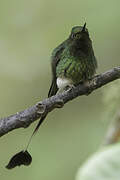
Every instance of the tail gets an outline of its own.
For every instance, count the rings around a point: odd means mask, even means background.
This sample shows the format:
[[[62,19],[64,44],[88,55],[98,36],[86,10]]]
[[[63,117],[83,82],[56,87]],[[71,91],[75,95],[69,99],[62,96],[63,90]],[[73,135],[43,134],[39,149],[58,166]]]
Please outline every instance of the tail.
[[[23,165],[27,166],[31,164],[32,160],[32,158],[28,151],[27,150],[31,142],[33,136],[35,135],[39,128],[42,123],[46,117],[48,115],[43,115],[45,116],[42,116],[36,127],[33,132],[24,151],[21,151],[13,156],[10,160],[7,166],[5,167],[8,169],[12,169],[17,166]]]
[[[27,150],[31,142],[32,138],[37,132],[40,126],[46,117],[47,115],[43,116],[42,116],[36,127],[33,132],[31,136],[25,149],[26,150]]]
[[[53,79],[51,85],[51,86],[48,93],[48,97],[50,97],[56,94],[58,90],[57,83],[56,85],[56,80]]]

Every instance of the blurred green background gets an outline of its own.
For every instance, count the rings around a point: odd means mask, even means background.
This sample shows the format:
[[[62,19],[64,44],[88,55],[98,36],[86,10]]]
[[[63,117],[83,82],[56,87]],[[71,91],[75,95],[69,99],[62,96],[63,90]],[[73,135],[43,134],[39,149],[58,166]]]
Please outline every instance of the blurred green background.
[[[97,73],[102,72],[120,64],[119,59],[120,45],[119,47],[120,37],[119,33],[120,31],[120,1],[118,0],[101,1],[95,0],[91,1],[87,0],[21,0],[0,0],[0,80],[1,84],[0,89],[0,117],[4,117],[15,113],[24,109],[45,98],[49,88],[51,79],[50,56],[53,49],[60,43],[67,38],[73,26],[78,25],[83,25],[86,20],[95,51],[99,66]],[[5,166],[12,155],[24,148],[36,124],[36,122],[26,129],[18,129],[0,138],[0,179],[5,180],[19,180],[23,179],[36,180],[73,180],[78,169],[83,162],[94,152],[99,148],[102,142],[109,122],[104,117],[105,107],[103,103],[102,89],[100,89],[88,96],[80,97],[65,105],[63,109],[53,111],[47,118],[40,129],[38,134],[33,138],[32,143],[29,149],[33,157],[33,161],[31,166],[18,168],[8,171]]]

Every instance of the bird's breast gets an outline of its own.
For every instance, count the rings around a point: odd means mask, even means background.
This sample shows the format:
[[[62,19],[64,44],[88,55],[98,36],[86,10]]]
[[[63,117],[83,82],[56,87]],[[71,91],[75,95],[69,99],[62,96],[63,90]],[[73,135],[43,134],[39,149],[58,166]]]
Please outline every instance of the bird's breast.
[[[94,62],[90,60],[92,59],[86,58],[75,59],[74,57],[66,57],[62,59],[61,59],[56,68],[56,75],[58,79],[59,77],[57,84],[59,84],[58,86],[62,84],[62,85],[69,82],[67,81],[70,80],[74,83],[72,84],[77,84],[91,78],[94,74],[95,73],[95,69]]]

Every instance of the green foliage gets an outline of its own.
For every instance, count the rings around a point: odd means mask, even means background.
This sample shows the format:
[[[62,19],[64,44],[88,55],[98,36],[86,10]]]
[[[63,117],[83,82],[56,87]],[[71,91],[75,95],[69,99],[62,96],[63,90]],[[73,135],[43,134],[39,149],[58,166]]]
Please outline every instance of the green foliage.
[[[77,175],[76,180],[119,180],[120,178],[120,144],[115,144],[117,145],[110,146],[102,151],[97,153],[90,158],[79,170]]]

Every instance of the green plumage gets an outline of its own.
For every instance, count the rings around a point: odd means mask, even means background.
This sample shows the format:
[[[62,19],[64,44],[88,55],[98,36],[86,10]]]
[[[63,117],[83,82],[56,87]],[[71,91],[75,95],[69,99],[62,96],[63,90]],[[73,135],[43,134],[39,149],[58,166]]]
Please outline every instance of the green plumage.
[[[51,62],[52,66],[52,82],[48,95],[49,97],[53,95],[55,95],[58,90],[57,82],[57,78],[66,78],[70,79],[73,83],[73,85],[76,85],[82,82],[86,81],[92,78],[92,77],[95,73],[97,66],[97,62],[95,57],[94,54],[92,46],[92,42],[89,36],[88,30],[85,28],[86,24],[82,27],[83,26],[77,26],[73,28],[70,35],[68,39],[61,44],[56,48],[54,50],[52,54]]]

